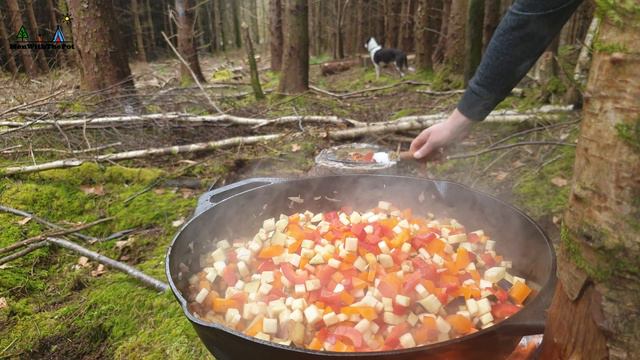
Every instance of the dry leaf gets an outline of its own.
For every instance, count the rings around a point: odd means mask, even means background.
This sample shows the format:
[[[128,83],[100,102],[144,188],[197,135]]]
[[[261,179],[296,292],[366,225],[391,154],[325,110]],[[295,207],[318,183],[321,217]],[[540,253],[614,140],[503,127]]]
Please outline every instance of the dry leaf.
[[[185,199],[193,197],[195,193],[194,190],[186,188],[180,188],[179,190],[183,198]]]
[[[31,221],[32,218],[30,217],[26,217],[21,220],[17,222],[20,225],[25,225],[30,221]]]
[[[512,167],[514,168],[518,168],[523,166],[526,164],[520,161],[521,160],[516,160],[516,161],[512,163]]]
[[[0,310],[4,308],[8,307],[8,304],[5,297],[0,297]]]
[[[97,185],[95,186],[81,186],[80,188],[85,194],[90,195],[102,196],[105,194],[104,187],[103,185]]]
[[[503,181],[509,174],[509,173],[502,171],[498,171],[490,174],[495,176],[497,181]]]
[[[83,267],[87,267],[89,262],[89,259],[87,257],[81,256],[78,260],[77,264]]]
[[[559,225],[560,221],[560,217],[559,216],[555,216],[555,214],[552,218],[553,223],[557,225]]]
[[[103,264],[99,264],[96,270],[91,271],[91,276],[93,277],[97,277],[107,272],[106,268]]]
[[[129,246],[130,245],[134,242],[135,238],[133,237],[131,237],[126,240],[117,241],[115,244],[115,248],[119,250],[121,250],[125,247]]]
[[[292,152],[296,152],[300,150],[301,148],[301,146],[299,144],[295,143],[294,142],[291,146],[291,150]]]
[[[179,227],[185,223],[185,217],[178,219],[172,222],[172,226],[177,228],[178,227]]]
[[[127,255],[124,255],[120,257],[119,260],[123,261],[127,261],[131,258]]]
[[[555,186],[562,187],[566,186],[568,183],[569,182],[565,179],[561,177],[555,177],[551,179],[551,183],[555,185]]]
[[[165,193],[166,191],[166,189],[162,188],[157,188],[152,191],[157,195],[161,195]]]

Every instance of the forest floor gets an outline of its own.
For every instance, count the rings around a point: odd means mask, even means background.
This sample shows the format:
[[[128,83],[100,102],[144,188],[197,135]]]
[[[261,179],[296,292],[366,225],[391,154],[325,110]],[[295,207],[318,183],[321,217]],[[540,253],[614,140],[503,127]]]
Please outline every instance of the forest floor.
[[[293,140],[188,155],[168,156],[108,164],[88,163],[76,168],[0,178],[0,204],[27,211],[62,225],[85,223],[107,216],[115,218],[85,232],[99,238],[126,229],[136,229],[130,236],[89,246],[94,250],[134,266],[163,281],[166,247],[181,224],[192,214],[198,196],[208,188],[254,176],[298,177],[307,174],[318,151],[335,143],[324,138],[300,135]],[[0,266],[0,358],[91,359],[114,358],[125,359],[158,358],[167,359],[210,358],[171,293],[159,294],[117,271],[98,272],[96,263],[79,261],[79,256],[61,248],[44,247],[18,260]],[[558,238],[558,220],[567,202],[575,148],[533,145],[516,147],[483,155],[427,166],[410,163],[397,168],[398,173],[452,180],[496,196],[520,207],[537,220],[554,240]],[[342,115],[361,122],[383,121],[413,114],[429,114],[453,110],[460,94],[434,96],[416,92],[420,89],[444,90],[452,86],[442,74],[409,74],[408,79],[429,85],[401,85],[353,98],[339,99],[313,92],[285,97],[274,94],[277,80],[273,74],[263,71],[263,87],[271,93],[261,102],[248,95],[216,100],[226,110],[237,115],[266,118],[298,114]],[[172,127],[160,122],[157,126],[123,129],[82,132],[13,134],[0,140],[0,150],[17,145],[65,149],[65,144],[76,147],[86,141],[100,145],[120,140],[117,150],[190,143],[252,133],[269,133],[273,128],[253,130],[247,127]],[[160,61],[147,65],[133,64],[133,71],[148,112],[179,111],[202,115],[210,112],[198,90],[182,91],[175,61]],[[70,91],[44,109],[59,112],[61,117],[89,113],[94,116],[101,110],[92,110],[70,90],[77,81],[77,74],[61,71],[34,82],[0,78],[0,111],[62,89]],[[327,77],[319,76],[319,66],[312,65],[312,84],[329,91],[353,91],[399,83],[398,75],[387,69],[378,81],[372,69],[358,68]],[[475,127],[470,137],[451,149],[449,153],[464,153],[483,149],[516,132],[548,124],[544,119],[511,124],[485,123]],[[38,223],[0,212],[0,248],[46,230]],[[579,123],[529,133],[506,143],[535,140],[575,141]],[[17,153],[0,156],[0,167],[61,158],[58,153]],[[365,137],[357,141],[381,144],[394,150],[398,147],[406,149],[415,132]],[[524,96],[508,98],[500,107],[521,110],[540,106],[536,90],[525,88]],[[209,83],[233,80],[233,72],[221,69],[222,60],[202,59]],[[247,86],[210,90],[217,97],[250,90]],[[579,119],[579,113],[569,114],[559,121],[568,122]],[[200,180],[187,186],[184,178]]]

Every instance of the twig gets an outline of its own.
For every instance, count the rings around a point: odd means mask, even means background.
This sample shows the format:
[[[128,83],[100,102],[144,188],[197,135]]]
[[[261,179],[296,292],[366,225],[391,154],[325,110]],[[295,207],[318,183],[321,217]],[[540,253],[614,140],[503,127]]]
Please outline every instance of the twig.
[[[225,114],[213,101],[209,96],[198,79],[194,72],[178,51],[176,49],[164,32],[161,33],[166,42],[182,63],[189,71],[194,81],[208,101],[211,106],[220,114]]]
[[[16,215],[30,218],[33,220],[50,228],[58,230],[68,230],[61,226],[50,222],[45,219],[24,211],[1,205],[0,206],[0,211],[10,213]],[[77,237],[86,241],[94,242],[98,240],[97,238],[79,233],[73,233],[73,236]]]
[[[360,90],[352,92],[346,93],[337,93],[322,89],[312,85],[308,87],[313,91],[322,94],[341,99],[358,96],[364,94],[364,93],[380,91],[389,89],[403,85],[414,85],[418,86],[425,85],[430,85],[428,84],[409,80],[407,81],[402,81],[394,84],[378,87]]]
[[[45,241],[41,241],[34,243],[30,244],[25,248],[12,254],[2,258],[0,258],[0,265],[4,264],[22,257],[42,247],[47,246],[47,242]]]
[[[116,232],[100,240],[99,242],[104,242],[120,238],[135,232],[139,229],[138,228],[134,228],[132,229],[128,229]]]
[[[22,147],[23,145],[20,144],[20,145],[11,146],[3,149],[0,149],[0,153],[6,153],[10,152],[15,149]]]
[[[149,286],[159,291],[163,292],[168,289],[168,284],[149,276],[129,265],[115,260],[83,247],[74,243],[63,239],[48,237],[47,242],[60,246],[73,251],[93,260],[110,267],[119,270]]]
[[[533,132],[545,130],[553,128],[562,127],[572,125],[581,121],[576,119],[575,121],[565,122],[560,123],[546,126],[542,126],[529,129],[512,134],[494,143],[489,146],[490,148],[494,147],[511,139]]]
[[[447,156],[447,160],[461,159],[475,157],[489,152],[507,149],[520,146],[533,145],[545,145],[568,146],[574,147],[577,145],[570,143],[554,141],[525,141],[527,142],[522,142],[495,147],[489,148],[476,152],[464,154],[454,155]]]
[[[464,89],[457,89],[455,90],[440,91],[428,90],[416,90],[416,92],[425,94],[430,95],[436,95],[438,96],[443,95],[463,94],[465,91]]]
[[[103,223],[114,219],[112,216],[107,218],[99,219],[99,220],[73,228],[56,231],[46,232],[40,235],[23,240],[12,244],[4,248],[0,248],[0,254],[12,251],[20,247],[28,245],[37,242],[45,240],[48,236],[62,236],[72,234]]]
[[[57,96],[66,91],[64,89],[48,95],[44,97],[40,98],[28,103],[19,105],[6,110],[2,112],[0,112],[0,118],[7,114],[24,108],[33,106],[41,102],[45,101],[49,99]]]

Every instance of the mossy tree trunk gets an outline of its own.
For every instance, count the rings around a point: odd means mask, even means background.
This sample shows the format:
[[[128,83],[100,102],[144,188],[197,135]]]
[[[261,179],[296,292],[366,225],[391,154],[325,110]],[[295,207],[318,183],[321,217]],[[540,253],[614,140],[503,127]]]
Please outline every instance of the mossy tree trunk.
[[[597,51],[594,56],[586,92],[582,124],[577,148],[572,191],[568,208],[565,213],[561,247],[558,258],[560,280],[549,312],[541,359],[640,359],[640,101],[640,78],[637,71],[640,66],[640,18],[636,15],[632,18],[629,14],[638,14],[638,2],[611,5],[606,14],[615,14],[616,20],[605,18],[597,42],[618,49],[613,51]]]
[[[256,44],[260,44],[261,42],[259,27],[258,17],[258,13],[257,0],[248,0],[248,7],[249,17],[250,17],[249,21],[252,37]]]
[[[308,14],[308,0],[285,0],[284,23],[286,27],[284,33],[284,54],[282,67],[283,69],[280,79],[279,88],[279,92],[288,94],[304,92],[308,90],[309,64]]]
[[[2,42],[2,46],[5,54],[6,64],[9,71],[14,75],[18,73],[18,69],[10,47],[9,38],[6,28],[4,24],[4,14],[0,13],[0,41]]]
[[[432,70],[432,54],[434,35],[429,29],[432,26],[431,15],[433,4],[432,0],[418,0],[415,23],[415,30],[416,68],[422,70]]]
[[[25,11],[27,15],[30,30],[32,35],[31,35],[34,40],[38,40],[40,33],[36,17],[34,12],[32,0],[25,0]],[[39,68],[41,73],[48,73],[49,69],[47,58],[43,49],[38,49],[36,52],[36,62]],[[41,40],[50,40],[44,38]]]
[[[138,0],[131,0],[131,9],[133,20],[134,30],[136,41],[136,51],[138,60],[142,62],[147,62],[144,40],[143,39],[143,31],[140,19],[140,9],[139,5]]]
[[[91,91],[110,89],[104,95],[129,95],[134,102],[135,89],[127,57],[127,53],[120,48],[122,41],[117,23],[112,20],[115,18],[112,0],[69,0],[68,4],[73,23],[74,45],[78,55],[81,75],[81,85],[84,90]]]
[[[442,3],[440,23],[440,29],[436,46],[433,53],[432,60],[433,64],[441,64],[444,59],[444,52],[446,47],[447,41],[447,35],[449,23],[449,17],[451,10],[451,1],[443,0]]]
[[[446,42],[444,52],[444,63],[450,68],[453,73],[462,75],[464,70],[465,56],[465,25],[467,21],[467,14],[468,0],[452,0],[448,21],[446,36]]]
[[[178,22],[178,50],[193,72],[198,80],[201,82],[206,82],[200,67],[194,36],[194,13],[193,2],[189,0],[176,0],[175,4]],[[191,74],[184,64],[181,64],[181,77],[183,81],[190,81],[192,78]]]
[[[501,7],[501,0],[484,0],[484,4],[485,6],[484,11],[482,48],[482,52],[484,52],[490,41],[500,21],[501,15],[500,9]]]
[[[18,34],[23,24],[21,15],[17,0],[7,0],[6,4],[8,9],[11,27],[11,28],[15,34]],[[32,78],[37,76],[37,70],[32,57],[31,53],[29,49],[21,49],[17,51],[20,55],[20,59],[27,75]],[[34,41],[37,34],[30,34],[28,41]]]
[[[282,67],[283,49],[284,36],[283,31],[283,8],[282,0],[269,0],[270,41],[271,71],[280,71]]]
[[[226,50],[227,42],[227,33],[225,30],[224,22],[225,12],[225,8],[221,0],[213,0],[213,11],[217,11],[216,22],[216,28],[219,35],[219,50],[224,51]]]
[[[234,36],[235,44],[236,48],[242,48],[242,43],[240,27],[241,23],[240,20],[240,0],[235,0],[231,1],[230,0],[231,10],[232,21]]]
[[[243,40],[247,56],[250,69],[251,84],[256,100],[260,100],[266,98],[261,88],[258,70],[255,58],[255,55],[249,26],[245,23],[242,24],[243,36]]]
[[[49,13],[51,29],[56,29],[59,24],[57,18],[56,9],[54,5],[53,0],[47,0],[47,12]],[[57,66],[67,66],[67,60],[65,54],[63,50],[56,50],[56,58]]]
[[[485,7],[484,0],[469,0],[468,5],[466,31],[464,71],[464,82],[465,88],[474,74],[481,60],[483,39],[483,29],[484,11]]]

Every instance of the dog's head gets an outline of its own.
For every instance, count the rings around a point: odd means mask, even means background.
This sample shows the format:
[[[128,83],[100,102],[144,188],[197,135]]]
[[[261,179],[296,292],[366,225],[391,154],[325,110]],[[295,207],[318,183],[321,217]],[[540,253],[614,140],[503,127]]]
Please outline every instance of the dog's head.
[[[379,46],[379,45],[375,39],[376,38],[370,37],[366,42],[364,46],[368,51],[372,51],[374,49]]]

